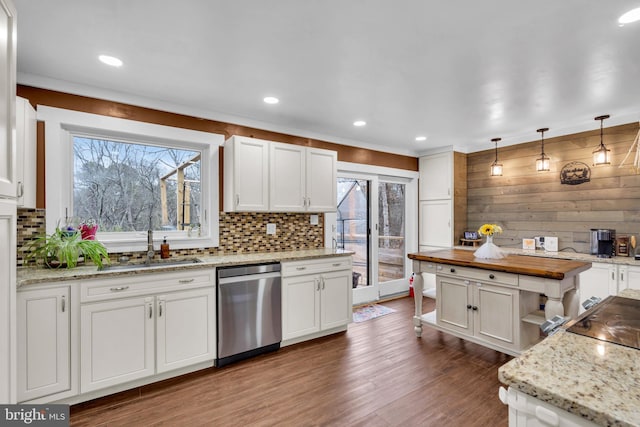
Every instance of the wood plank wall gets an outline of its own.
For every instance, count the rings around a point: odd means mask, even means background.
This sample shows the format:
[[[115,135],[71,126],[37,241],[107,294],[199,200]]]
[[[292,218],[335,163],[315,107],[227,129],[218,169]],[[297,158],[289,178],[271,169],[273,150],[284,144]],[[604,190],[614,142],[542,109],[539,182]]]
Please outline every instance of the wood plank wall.
[[[535,172],[535,159],[540,155],[540,140],[502,148],[498,147],[498,159],[504,166],[503,177],[493,177],[489,176],[489,167],[495,155],[494,149],[468,154],[467,159],[468,212],[467,225],[472,231],[484,223],[498,223],[505,231],[494,240],[498,245],[521,248],[521,238],[543,236],[558,236],[560,248],[573,248],[576,252],[589,253],[590,228],[607,228],[616,230],[617,235],[640,235],[640,174],[628,166],[618,167],[632,145],[639,128],[638,122],[604,129],[604,144],[611,150],[612,162],[607,166],[592,166],[592,152],[600,143],[599,123],[593,122],[597,130],[545,139],[545,152],[551,159],[551,172]],[[560,184],[560,172],[563,166],[572,161],[578,161],[588,164],[591,170],[591,181],[578,185]]]

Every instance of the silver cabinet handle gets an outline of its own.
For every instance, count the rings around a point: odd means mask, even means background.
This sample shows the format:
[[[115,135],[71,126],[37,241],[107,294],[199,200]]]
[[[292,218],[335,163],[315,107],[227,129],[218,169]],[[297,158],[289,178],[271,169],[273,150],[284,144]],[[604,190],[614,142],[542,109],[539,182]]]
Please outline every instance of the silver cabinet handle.
[[[334,267],[338,267],[342,265],[341,263],[333,263],[332,266]]]
[[[61,310],[64,314],[66,307],[66,303],[65,296],[62,296],[61,299]]]
[[[318,279],[314,279],[314,280],[316,283],[316,290],[319,291],[320,289],[320,280]]]
[[[123,291],[129,288],[129,286],[122,286],[118,287],[114,287],[110,288],[110,291],[116,292]]]
[[[322,288],[324,291],[325,287],[325,281],[324,277],[321,277],[322,284]]]
[[[297,268],[295,269],[299,271],[306,270],[306,267],[297,267]]]
[[[195,280],[192,278],[190,279],[181,279],[180,278],[179,283],[184,284],[193,282]]]
[[[151,319],[153,315],[153,309],[152,304],[149,304],[149,319]]]
[[[18,192],[17,197],[22,197],[24,194],[24,183],[22,182],[18,182]]]
[[[236,202],[236,207],[239,206],[239,194],[236,194],[236,198],[235,196]]]
[[[159,311],[158,316],[161,317],[162,317],[163,309],[163,303],[161,300],[159,303]]]

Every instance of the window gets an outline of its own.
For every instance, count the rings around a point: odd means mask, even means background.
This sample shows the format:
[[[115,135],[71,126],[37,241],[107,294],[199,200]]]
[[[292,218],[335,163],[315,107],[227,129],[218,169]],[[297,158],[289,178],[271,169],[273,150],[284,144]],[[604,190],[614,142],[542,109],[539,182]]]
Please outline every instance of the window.
[[[86,136],[73,136],[74,169],[73,208],[73,217],[81,220],[88,218],[95,220],[103,232],[119,232],[155,230],[187,230],[197,233],[201,222],[200,201],[201,197],[200,162],[201,152],[195,151],[93,138]]]
[[[75,224],[88,219],[94,220],[99,226],[97,238],[106,245],[110,252],[146,250],[146,230],[154,230],[154,240],[159,241],[166,236],[174,249],[218,246],[218,146],[224,142],[224,136],[46,107],[38,107],[38,119],[45,119],[46,157],[47,231],[51,232],[58,224]]]

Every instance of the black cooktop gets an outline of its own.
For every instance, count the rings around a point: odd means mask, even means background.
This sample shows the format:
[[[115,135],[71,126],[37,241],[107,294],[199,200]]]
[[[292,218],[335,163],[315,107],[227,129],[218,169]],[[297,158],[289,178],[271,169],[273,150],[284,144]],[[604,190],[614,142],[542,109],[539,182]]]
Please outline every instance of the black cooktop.
[[[633,348],[640,350],[640,300],[615,296],[609,296],[596,306],[582,314],[567,330],[569,332]]]

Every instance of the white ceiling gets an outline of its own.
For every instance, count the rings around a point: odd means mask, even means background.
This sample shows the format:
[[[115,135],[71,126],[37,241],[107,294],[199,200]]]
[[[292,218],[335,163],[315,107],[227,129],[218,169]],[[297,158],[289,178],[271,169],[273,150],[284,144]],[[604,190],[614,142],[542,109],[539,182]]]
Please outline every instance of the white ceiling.
[[[179,1],[157,0],[14,0],[18,11],[18,83],[104,98],[346,144],[415,155],[446,146],[469,152],[492,148],[491,137],[503,137],[502,146],[540,139],[536,128],[551,127],[545,138],[600,127],[596,115],[611,114],[604,127],[640,119],[640,21],[620,28],[616,21],[621,14],[640,5],[640,0],[541,0],[524,2],[509,0],[457,1],[404,0],[187,0]],[[97,61],[98,54],[110,54],[124,60],[122,68],[110,68]],[[281,103],[269,106],[261,101],[267,95],[277,96]],[[360,129],[351,124],[359,118],[368,123]],[[425,142],[414,141],[419,134],[429,137]]]

